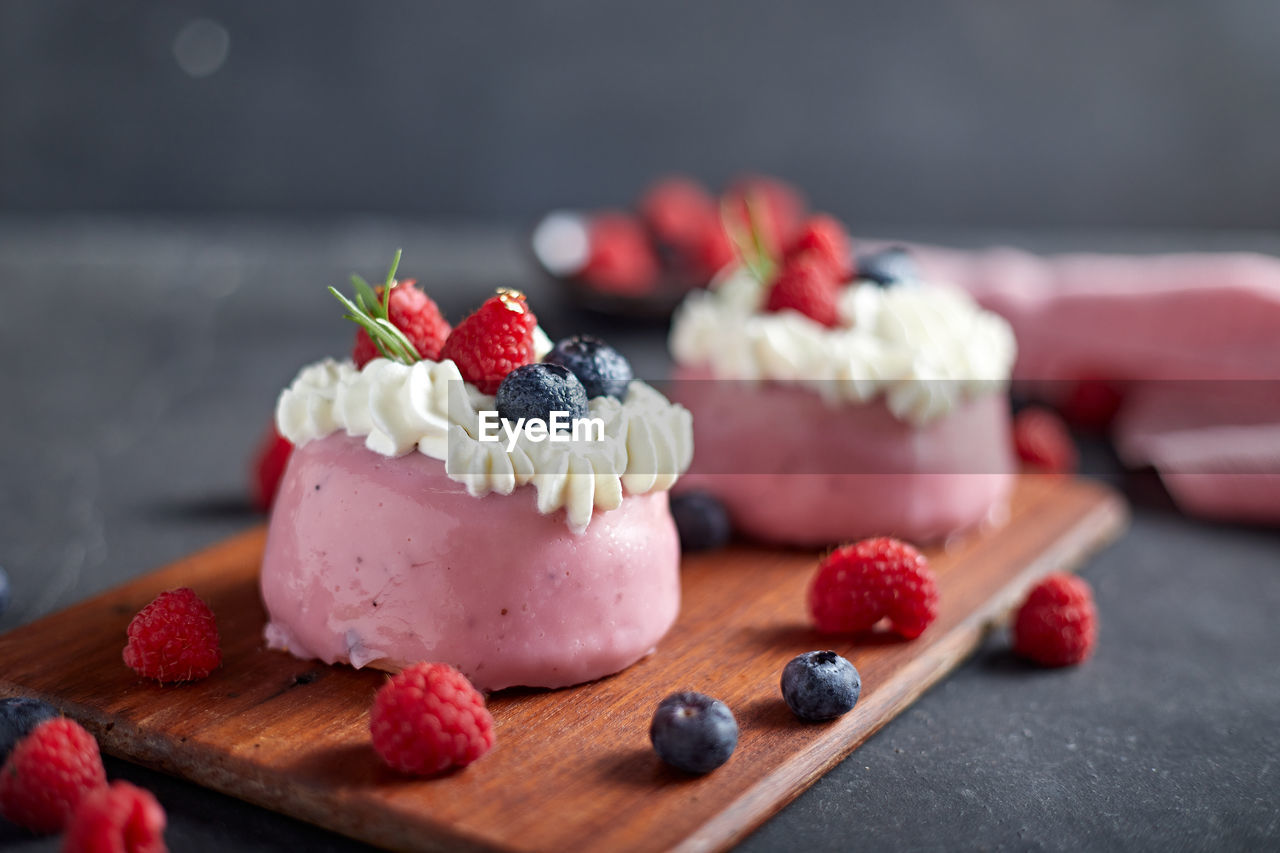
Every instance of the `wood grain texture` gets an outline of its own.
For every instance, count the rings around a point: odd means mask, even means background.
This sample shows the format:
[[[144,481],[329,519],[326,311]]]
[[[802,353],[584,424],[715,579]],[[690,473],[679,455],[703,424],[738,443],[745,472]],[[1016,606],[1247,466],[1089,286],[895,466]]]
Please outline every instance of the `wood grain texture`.
[[[740,547],[685,559],[681,618],[653,655],[617,676],[560,691],[505,691],[490,698],[499,742],[494,751],[466,770],[435,779],[406,779],[384,768],[368,744],[367,709],[385,674],[302,661],[264,648],[256,577],[265,531],[256,529],[0,638],[0,695],[34,695],[52,702],[93,730],[105,750],[372,843],[400,849],[599,850],[720,850],[739,839],[788,802],[961,661],[1034,580],[1049,571],[1070,568],[1121,530],[1128,515],[1121,500],[1100,484],[1066,478],[1023,476],[1006,525],[929,553],[940,582],[941,610],[938,621],[913,643],[878,636],[855,641],[818,635],[808,626],[803,594],[816,563],[815,553]],[[128,620],[160,591],[191,585],[212,605],[223,637],[224,666],[206,681],[179,687],[161,687],[138,680],[119,658]],[[738,749],[729,763],[706,777],[692,778],[665,767],[652,754],[646,733],[657,700],[677,689],[693,689],[719,697],[734,710],[742,730]],[[852,659],[863,677],[863,694],[855,710],[831,724],[803,724],[790,715],[777,690],[781,668],[793,655],[816,648],[832,648]]]

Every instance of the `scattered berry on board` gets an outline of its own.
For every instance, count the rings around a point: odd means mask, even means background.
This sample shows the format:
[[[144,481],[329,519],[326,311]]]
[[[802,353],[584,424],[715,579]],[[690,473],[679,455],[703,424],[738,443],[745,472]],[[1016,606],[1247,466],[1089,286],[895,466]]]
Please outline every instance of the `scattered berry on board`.
[[[1058,667],[1079,664],[1089,658],[1096,644],[1097,630],[1097,615],[1091,589],[1086,581],[1074,575],[1060,573],[1047,576],[1032,588],[1015,616],[1012,627],[1014,651],[1020,656],[1046,667]]]
[[[128,626],[128,642],[123,652],[124,662],[140,676],[164,683],[186,682],[205,678],[221,664],[220,642],[214,615],[206,603],[190,588],[181,588],[162,593],[135,616]]]
[[[441,358],[453,360],[465,380],[475,385],[484,394],[495,394],[503,379],[515,368],[535,361],[534,333],[537,326],[537,319],[527,304],[526,297],[518,291],[502,289],[452,330],[441,351]]]
[[[11,601],[11,589],[9,577],[7,571],[0,565],[0,617],[7,610]]]
[[[15,746],[0,772],[0,812],[10,821],[37,833],[55,833],[63,830],[81,801],[89,792],[106,785],[106,776],[96,739],[77,723],[67,718],[59,717],[41,723]]]
[[[705,492],[685,492],[670,497],[670,510],[677,528],[682,551],[689,552],[717,549],[726,546],[732,537],[732,526],[727,510],[717,497]]]
[[[459,671],[443,663],[418,663],[393,676],[377,693],[370,714],[370,729],[374,748],[388,766],[403,773],[429,775],[470,764],[485,754],[495,743],[493,723],[482,696]]]
[[[500,417],[515,423],[520,420],[537,418],[549,423],[553,412],[565,412],[569,420],[588,417],[589,411],[587,393],[579,379],[567,368],[558,364],[534,363],[515,368],[504,378],[496,393],[495,406]]]
[[[705,774],[723,765],[730,757],[736,748],[739,732],[737,721],[728,707],[717,699],[695,692],[680,692],[669,695],[659,703],[650,725],[650,738],[657,755],[667,764],[689,773]]]
[[[0,700],[0,765],[6,760],[15,745],[34,730],[39,724],[59,716],[58,712],[52,705],[37,699],[26,697],[15,697]]]
[[[937,618],[938,596],[936,578],[925,557],[911,545],[888,537],[879,537],[836,548],[822,562],[810,586],[808,596],[809,611],[819,631],[826,633],[857,633],[870,630],[883,619],[887,619],[892,630],[908,640],[917,637]]]
[[[920,275],[910,251],[902,247],[892,247],[886,249],[859,255],[856,262],[856,277],[861,280],[871,281],[882,286],[918,279]]]
[[[825,256],[813,251],[808,251],[793,257],[784,263],[770,287],[766,303],[766,310],[774,312],[790,309],[796,311],[825,326],[833,327],[839,324],[837,301],[840,284]]]
[[[634,376],[630,363],[617,350],[595,337],[582,335],[563,339],[544,357],[544,363],[561,365],[571,371],[583,385],[589,398],[610,396],[621,400],[625,399],[628,387]]]
[[[802,720],[813,722],[830,720],[845,714],[854,707],[860,695],[861,681],[859,673],[850,661],[832,651],[812,651],[797,656],[786,664],[781,677],[781,689],[784,700],[793,713]]]
[[[273,420],[254,457],[253,465],[252,498],[254,507],[261,512],[267,512],[273,503],[289,458],[293,450],[293,445],[279,433]]]
[[[1059,474],[1069,473],[1076,468],[1078,460],[1077,450],[1065,423],[1056,413],[1044,408],[1030,407],[1019,412],[1014,416],[1013,429],[1015,448],[1018,458],[1023,462],[1044,473]]]
[[[164,853],[167,849],[163,837],[166,821],[165,811],[151,793],[121,779],[92,791],[83,798],[70,820],[64,839],[63,853]]]

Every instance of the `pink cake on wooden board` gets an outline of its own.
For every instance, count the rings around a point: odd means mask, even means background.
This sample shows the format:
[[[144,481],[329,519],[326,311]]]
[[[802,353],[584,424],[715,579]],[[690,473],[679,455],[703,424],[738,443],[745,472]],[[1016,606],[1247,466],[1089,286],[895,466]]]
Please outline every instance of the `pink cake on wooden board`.
[[[426,359],[411,351],[402,358],[375,357],[358,367],[351,360],[324,360],[304,368],[279,398],[275,420],[280,434],[295,445],[272,510],[260,584],[269,619],[264,633],[269,646],[309,659],[394,670],[421,661],[451,663],[481,689],[567,686],[613,674],[649,653],[675,621],[679,606],[679,543],[666,496],[692,457],[691,414],[640,380],[627,379],[590,398],[576,375],[563,366],[539,364],[552,345],[527,316],[525,365],[504,369],[503,376],[534,375],[580,394],[583,418],[599,422],[598,435],[565,441],[531,431],[487,441],[481,415],[497,411],[507,379],[486,377],[497,398],[464,377],[463,370],[492,369],[485,337],[466,329],[467,344],[481,349],[479,360]],[[491,311],[527,312],[524,296],[502,291]],[[499,329],[500,344],[509,347],[510,335]]]

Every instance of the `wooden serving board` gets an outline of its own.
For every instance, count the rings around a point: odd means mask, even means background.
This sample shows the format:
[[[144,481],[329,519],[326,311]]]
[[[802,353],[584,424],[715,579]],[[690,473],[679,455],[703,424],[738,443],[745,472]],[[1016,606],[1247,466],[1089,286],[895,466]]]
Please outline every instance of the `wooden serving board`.
[[[783,806],[960,662],[1035,579],[1052,570],[1069,569],[1123,528],[1127,512],[1121,499],[1099,484],[1066,478],[1023,476],[1006,525],[929,554],[940,581],[941,615],[922,637],[910,643],[877,636],[856,642],[817,635],[808,625],[803,595],[817,562],[815,553],[740,547],[685,559],[681,618],[654,654],[615,677],[559,691],[505,691],[490,698],[498,740],[494,751],[464,771],[432,779],[402,778],[381,765],[369,743],[367,709],[385,674],[302,661],[265,649],[260,636],[265,619],[255,584],[265,531],[256,529],[0,638],[0,695],[33,695],[50,701],[91,729],[106,751],[375,844],[404,849],[595,850],[722,850]],[[165,688],[142,681],[121,663],[128,620],[161,590],[193,586],[215,610],[223,638],[224,666],[204,682]],[[648,745],[648,723],[658,700],[675,689],[693,689],[721,698],[735,711],[742,731],[737,751],[727,764],[705,777],[688,777],[659,763]],[[779,696],[780,669],[794,654],[829,647],[853,660],[864,680],[861,700],[851,713],[829,724],[803,724],[793,717]]]

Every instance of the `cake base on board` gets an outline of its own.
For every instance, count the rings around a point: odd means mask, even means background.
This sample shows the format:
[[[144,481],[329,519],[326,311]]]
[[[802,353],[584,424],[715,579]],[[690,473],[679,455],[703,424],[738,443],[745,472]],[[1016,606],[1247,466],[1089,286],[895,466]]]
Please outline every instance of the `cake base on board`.
[[[399,849],[580,850],[721,850],[748,834],[957,665],[1040,576],[1072,567],[1122,531],[1128,515],[1122,499],[1101,484],[1064,477],[1022,475],[1005,525],[927,552],[940,580],[940,615],[915,642],[884,636],[846,638],[818,635],[806,619],[805,591],[818,561],[815,552],[738,547],[684,559],[682,616],[654,654],[614,677],[557,691],[508,690],[490,697],[498,745],[471,768],[432,779],[404,778],[383,766],[368,742],[368,708],[386,674],[304,661],[264,648],[257,574],[265,533],[260,527],[0,637],[0,696],[27,695],[46,699],[93,731],[106,751],[371,843]],[[138,679],[121,661],[127,623],[160,591],[191,585],[213,607],[222,637],[223,666],[202,683],[164,687]],[[742,729],[738,749],[727,764],[705,777],[691,777],[663,765],[649,748],[648,724],[656,704],[670,692],[688,689],[714,695],[732,708]],[[777,687],[782,668],[792,656],[812,649],[832,649],[852,660],[862,674],[863,692],[855,710],[830,724],[803,724],[788,711]]]

